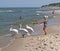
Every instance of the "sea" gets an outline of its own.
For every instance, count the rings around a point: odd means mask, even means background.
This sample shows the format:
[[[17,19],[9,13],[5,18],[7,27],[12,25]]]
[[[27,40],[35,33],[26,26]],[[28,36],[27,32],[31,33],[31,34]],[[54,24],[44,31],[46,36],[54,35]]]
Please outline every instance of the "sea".
[[[50,16],[47,14],[41,12],[43,11],[54,10],[54,8],[47,8],[33,7],[22,7],[18,8],[0,8],[0,35],[10,34],[9,33],[10,24],[11,25],[15,26],[13,27],[16,28],[14,27],[18,28],[20,23],[23,24],[24,27],[26,24],[32,24],[33,21],[34,23],[34,19],[39,20],[40,20],[45,16],[43,15],[47,15]],[[20,19],[20,17],[21,15],[22,19]],[[58,7],[58,9],[59,9],[59,8]]]
[[[26,24],[34,26],[36,24],[33,25],[34,22],[37,22],[42,20],[45,15],[49,16],[48,19],[51,20],[53,17],[52,18],[53,15],[52,14],[48,14],[44,13],[44,11],[48,11],[53,10],[51,11],[56,10],[60,10],[60,8],[47,8],[33,7],[13,7],[7,8],[8,7],[4,8],[0,8],[0,41],[1,39],[0,44],[3,44],[1,43],[5,41],[1,41],[5,39],[7,42],[7,38],[8,40],[10,39],[6,36],[9,36],[11,34],[10,29],[11,25],[13,25],[13,28],[19,29],[19,24],[22,24],[22,28],[23,26],[25,29],[25,25],[28,25]],[[48,25],[52,24],[51,25],[54,23],[54,20],[53,22],[49,21],[49,24]],[[21,17],[21,18],[20,19],[20,17]],[[57,22],[55,22],[55,23],[56,23]],[[10,41],[9,40],[9,42],[10,42]],[[1,47],[2,47],[2,46],[1,45]]]

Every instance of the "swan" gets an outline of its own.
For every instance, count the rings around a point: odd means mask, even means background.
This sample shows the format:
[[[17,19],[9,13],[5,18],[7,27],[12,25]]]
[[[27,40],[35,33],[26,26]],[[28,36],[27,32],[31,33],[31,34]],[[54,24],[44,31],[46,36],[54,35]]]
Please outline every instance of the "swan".
[[[18,34],[18,30],[17,29],[13,29],[12,26],[14,25],[11,25],[10,30],[12,32],[16,32],[14,33]]]
[[[26,25],[26,29],[30,30],[30,32],[34,32],[34,29],[30,26]]]
[[[24,28],[21,28],[23,26],[20,24],[20,27],[19,29],[22,34],[22,36],[24,37],[25,34],[30,35],[27,29]],[[22,31],[22,32],[21,31]]]
[[[44,17],[47,18],[49,17],[45,15]]]
[[[39,16],[41,14],[38,13],[35,15]]]

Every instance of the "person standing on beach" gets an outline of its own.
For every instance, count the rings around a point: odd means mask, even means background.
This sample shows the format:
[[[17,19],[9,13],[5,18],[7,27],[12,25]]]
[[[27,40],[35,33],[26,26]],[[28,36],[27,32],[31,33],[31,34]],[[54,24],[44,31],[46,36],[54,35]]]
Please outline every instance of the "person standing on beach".
[[[43,25],[43,30],[46,36],[47,32],[46,28],[47,26],[47,21],[48,21],[45,15],[43,22],[44,26]]]
[[[46,31],[47,25],[47,23],[48,19],[47,21],[48,16],[44,16],[43,22],[40,23],[41,25],[43,23],[43,29],[45,36],[47,33],[47,29]]]

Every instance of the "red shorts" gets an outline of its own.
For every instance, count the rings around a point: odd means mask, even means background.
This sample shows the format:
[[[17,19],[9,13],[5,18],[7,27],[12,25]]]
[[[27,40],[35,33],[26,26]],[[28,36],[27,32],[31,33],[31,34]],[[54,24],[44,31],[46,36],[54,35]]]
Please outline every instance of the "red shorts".
[[[43,27],[43,30],[47,29],[45,28],[47,27]]]

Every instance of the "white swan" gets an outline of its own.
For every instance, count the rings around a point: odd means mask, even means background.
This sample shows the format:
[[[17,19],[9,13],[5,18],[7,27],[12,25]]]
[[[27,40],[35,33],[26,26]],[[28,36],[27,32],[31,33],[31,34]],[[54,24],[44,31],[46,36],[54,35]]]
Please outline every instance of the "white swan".
[[[22,31],[22,36],[24,37],[25,34],[30,35],[27,29],[23,28],[20,27],[22,27],[21,23],[20,26],[19,30]]]
[[[34,31],[34,29],[30,26],[26,25],[26,29],[31,30],[33,33]]]
[[[45,15],[44,17],[47,18],[49,17]]]
[[[16,32],[14,33],[18,34],[18,30],[17,29],[13,29],[12,26],[14,25],[11,25],[10,30],[12,32]]]

